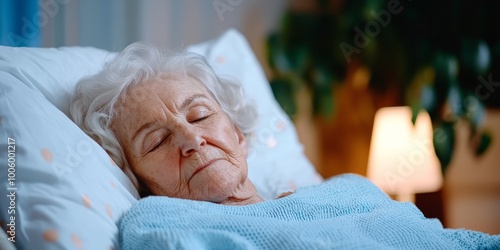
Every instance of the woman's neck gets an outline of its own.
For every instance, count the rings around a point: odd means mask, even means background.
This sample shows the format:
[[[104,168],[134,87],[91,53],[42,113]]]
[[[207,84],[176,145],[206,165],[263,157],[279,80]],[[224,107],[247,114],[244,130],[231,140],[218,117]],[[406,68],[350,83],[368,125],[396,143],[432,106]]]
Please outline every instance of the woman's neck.
[[[232,195],[222,202],[220,204],[237,206],[254,204],[255,203],[262,202],[263,200],[258,194],[255,187],[252,182],[248,179],[246,179],[236,190]]]

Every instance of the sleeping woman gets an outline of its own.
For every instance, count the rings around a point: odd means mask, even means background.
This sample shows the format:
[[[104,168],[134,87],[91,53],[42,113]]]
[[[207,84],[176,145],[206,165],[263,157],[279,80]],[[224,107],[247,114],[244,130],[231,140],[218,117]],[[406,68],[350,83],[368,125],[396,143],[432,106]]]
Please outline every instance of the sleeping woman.
[[[363,177],[348,174],[333,178],[318,186],[302,188],[291,195],[275,200],[263,201],[248,176],[246,157],[257,118],[255,108],[246,100],[241,85],[217,76],[201,56],[186,52],[166,53],[150,45],[136,43],[131,45],[104,66],[103,70],[95,75],[84,79],[78,84],[76,96],[70,108],[71,117],[82,129],[102,146],[139,188],[142,198],[120,220],[120,244],[122,249],[275,249],[390,248],[453,249],[500,246],[500,236],[493,236],[473,231],[444,229],[438,220],[426,219],[413,204],[394,202]]]
[[[218,203],[230,205],[245,205],[262,201],[252,183],[247,176],[247,143],[256,123],[256,112],[253,106],[244,98],[241,86],[230,81],[218,78],[201,57],[195,54],[182,53],[162,54],[159,50],[137,42],[129,47],[113,61],[108,64],[102,72],[81,82],[78,86],[76,99],[71,106],[71,113],[75,122],[88,134],[92,136],[111,156],[118,165],[123,167],[130,178],[135,180],[143,196],[150,194]]]

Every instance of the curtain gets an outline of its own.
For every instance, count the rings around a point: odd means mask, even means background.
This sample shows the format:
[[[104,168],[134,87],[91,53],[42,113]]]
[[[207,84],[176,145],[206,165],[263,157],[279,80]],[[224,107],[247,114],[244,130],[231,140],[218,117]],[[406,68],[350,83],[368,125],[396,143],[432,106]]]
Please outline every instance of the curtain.
[[[47,15],[44,11],[39,11],[39,7],[38,0],[2,0],[0,3],[0,45],[19,47],[23,46],[28,46],[33,47],[40,46],[41,41],[40,22],[47,22]]]
[[[42,47],[75,46],[91,46],[113,51],[120,51],[132,42],[141,40],[172,49],[181,49],[188,45],[214,38],[230,28],[236,28],[246,35],[252,45],[264,44],[265,36],[269,30],[276,28],[286,6],[288,0],[251,0],[151,0],[145,1],[133,0],[40,0],[42,10],[49,9],[44,7],[45,2],[58,2],[57,14],[50,17],[46,25],[42,25]]]

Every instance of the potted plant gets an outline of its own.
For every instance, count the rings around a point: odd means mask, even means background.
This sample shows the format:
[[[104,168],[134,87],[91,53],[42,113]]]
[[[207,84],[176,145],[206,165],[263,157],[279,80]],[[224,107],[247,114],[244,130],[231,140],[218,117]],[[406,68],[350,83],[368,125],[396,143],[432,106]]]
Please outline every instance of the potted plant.
[[[500,3],[493,1],[405,1],[387,0],[338,1],[319,0],[296,5],[302,1],[292,1],[291,7],[284,15],[279,29],[269,35],[267,42],[269,64],[272,70],[271,86],[278,102],[293,119],[297,111],[296,92],[305,90],[311,93],[312,113],[317,116],[332,117],[335,113],[335,102],[332,93],[345,80],[347,69],[353,65],[361,65],[369,70],[368,88],[377,94],[392,89],[398,89],[400,104],[413,106],[413,122],[420,109],[429,111],[434,127],[434,147],[444,172],[452,157],[455,140],[455,126],[464,121],[470,125],[470,145],[477,156],[484,153],[493,139],[489,131],[482,129],[486,108],[500,107],[500,77],[491,72],[500,72],[500,30],[495,27],[500,21],[500,16],[495,11],[499,11]]]

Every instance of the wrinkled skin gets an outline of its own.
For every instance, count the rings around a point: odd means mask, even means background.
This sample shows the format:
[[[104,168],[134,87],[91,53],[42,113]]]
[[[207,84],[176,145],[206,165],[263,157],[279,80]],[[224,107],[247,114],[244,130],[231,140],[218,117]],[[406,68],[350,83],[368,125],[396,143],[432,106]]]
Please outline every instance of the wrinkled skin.
[[[262,201],[247,175],[247,147],[245,137],[231,121],[227,115],[203,85],[190,77],[171,74],[130,87],[124,100],[117,103],[118,112],[111,126],[125,152],[127,160],[136,176],[142,181],[152,194],[233,205],[243,205]],[[135,93],[139,92],[147,98],[133,98]]]

